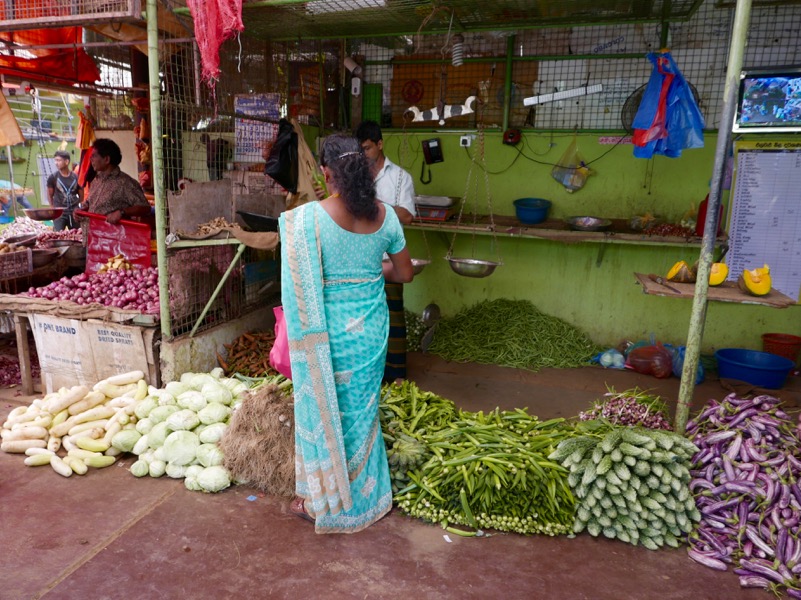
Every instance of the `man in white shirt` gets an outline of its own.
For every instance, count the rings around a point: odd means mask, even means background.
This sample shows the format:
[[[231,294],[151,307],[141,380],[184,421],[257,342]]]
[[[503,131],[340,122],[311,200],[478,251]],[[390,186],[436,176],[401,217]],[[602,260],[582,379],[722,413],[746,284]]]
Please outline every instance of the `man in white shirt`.
[[[409,173],[388,159],[383,152],[383,138],[380,126],[375,121],[363,121],[356,130],[355,135],[372,166],[376,189],[377,198],[394,209],[401,223],[405,225],[411,223],[415,215],[413,179]],[[390,315],[390,326],[388,347],[384,378],[388,382],[395,382],[406,378],[406,328],[403,301],[403,284],[386,283],[385,288]]]
[[[380,126],[375,121],[363,121],[357,129],[355,135],[359,141],[365,155],[372,165],[378,199],[394,208],[398,217],[402,224],[410,224],[415,215],[414,190],[412,177],[408,172],[388,159],[383,152],[383,138]]]

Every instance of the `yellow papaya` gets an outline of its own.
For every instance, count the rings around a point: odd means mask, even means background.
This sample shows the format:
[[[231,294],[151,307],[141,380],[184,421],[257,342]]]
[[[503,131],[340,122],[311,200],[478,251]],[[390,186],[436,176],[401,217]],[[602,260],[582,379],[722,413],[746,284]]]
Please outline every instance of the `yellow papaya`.
[[[770,292],[772,285],[768,267],[765,265],[764,267],[750,270],[744,270],[738,281],[740,289],[753,295],[758,296],[764,296]]]
[[[724,263],[713,263],[711,267],[709,279],[709,286],[715,286],[719,285],[725,281],[728,275],[728,266]]]
[[[680,283],[691,283],[695,282],[696,278],[695,274],[687,262],[682,260],[674,264],[669,271],[666,277],[667,280]]]

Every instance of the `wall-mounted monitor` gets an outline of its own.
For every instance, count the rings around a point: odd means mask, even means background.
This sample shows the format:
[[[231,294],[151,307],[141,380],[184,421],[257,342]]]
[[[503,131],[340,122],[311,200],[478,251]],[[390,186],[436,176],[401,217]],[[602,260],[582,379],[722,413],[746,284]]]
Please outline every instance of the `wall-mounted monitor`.
[[[801,133],[801,66],[770,68],[765,67],[745,69],[741,74],[738,98],[738,104],[733,131],[740,133]]]

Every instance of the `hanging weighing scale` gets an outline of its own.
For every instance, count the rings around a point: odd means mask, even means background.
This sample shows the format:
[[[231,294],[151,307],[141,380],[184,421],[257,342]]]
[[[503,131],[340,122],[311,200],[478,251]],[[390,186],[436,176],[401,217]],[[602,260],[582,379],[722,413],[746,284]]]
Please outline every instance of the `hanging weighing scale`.
[[[482,278],[491,275],[497,267],[503,264],[500,257],[492,208],[488,176],[485,161],[485,140],[483,122],[479,118],[476,150],[468,172],[466,188],[457,218],[457,231],[462,222],[464,208],[472,192],[472,220],[473,230],[471,236],[471,257],[454,257],[453,252],[455,243],[458,232],[454,232],[448,252],[445,257],[454,272],[462,276],[476,278]],[[480,174],[476,172],[476,168],[484,172],[484,189],[487,205],[487,211],[490,222],[490,229],[492,237],[492,244],[495,248],[497,260],[492,261],[475,258],[475,245],[478,209],[479,183]]]

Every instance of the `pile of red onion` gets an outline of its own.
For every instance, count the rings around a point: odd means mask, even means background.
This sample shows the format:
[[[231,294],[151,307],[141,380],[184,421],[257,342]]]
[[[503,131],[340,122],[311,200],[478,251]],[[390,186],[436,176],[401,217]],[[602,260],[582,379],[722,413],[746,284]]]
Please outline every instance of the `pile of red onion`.
[[[36,247],[41,248],[47,248],[51,246],[48,242],[64,240],[83,242],[83,232],[79,229],[65,229],[60,231],[47,231],[38,235],[36,243]]]
[[[0,356],[0,387],[9,387],[21,384],[22,380],[19,359],[12,357]],[[31,352],[30,361],[31,359],[31,375],[34,380],[38,379],[40,375],[40,367],[38,362],[38,358],[35,352]]]
[[[801,520],[801,462],[798,458],[799,438],[796,426],[779,406],[779,399],[764,395],[751,399],[741,399],[732,394],[720,402],[712,400],[702,412],[688,424],[687,433],[700,450],[693,458],[690,487],[702,516],[701,522],[690,536],[689,556],[702,564],[718,570],[727,570],[727,565],[732,564],[742,587],[756,587],[785,592],[791,598],[801,598],[801,540],[799,536],[799,524]]]
[[[44,287],[29,289],[26,295],[31,297],[59,301],[70,301],[81,305],[98,304],[129,310],[133,310],[146,314],[159,314],[159,299],[157,270],[153,268],[127,270],[115,270],[90,275],[82,273],[71,278],[64,277]]]

